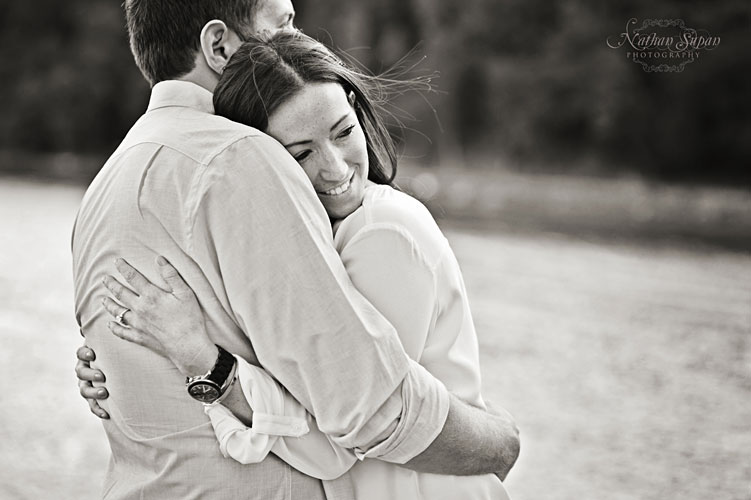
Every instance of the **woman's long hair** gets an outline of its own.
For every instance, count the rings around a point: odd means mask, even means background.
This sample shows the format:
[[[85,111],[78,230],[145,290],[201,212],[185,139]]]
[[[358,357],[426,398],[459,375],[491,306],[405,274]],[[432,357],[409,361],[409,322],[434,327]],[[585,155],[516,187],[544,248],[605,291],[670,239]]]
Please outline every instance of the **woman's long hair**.
[[[354,95],[354,108],[366,139],[369,164],[368,179],[376,183],[391,185],[396,174],[396,147],[380,115],[376,97],[380,94],[378,77],[367,75],[348,66],[321,43],[297,31],[280,31],[273,34],[267,34],[250,37],[233,55],[227,65],[214,92],[214,107],[217,114],[266,132],[269,118],[279,106],[309,83],[339,83],[348,95]]]

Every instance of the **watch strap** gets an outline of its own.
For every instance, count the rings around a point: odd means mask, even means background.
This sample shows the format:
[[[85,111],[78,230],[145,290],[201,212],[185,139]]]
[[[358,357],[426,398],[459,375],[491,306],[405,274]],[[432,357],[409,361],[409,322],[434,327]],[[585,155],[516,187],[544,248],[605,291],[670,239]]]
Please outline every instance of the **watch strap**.
[[[186,377],[186,385],[189,385],[199,381],[210,381],[219,387],[224,388],[226,382],[236,363],[234,356],[219,345],[216,345],[218,352],[217,359],[214,366],[206,374],[192,377]]]
[[[220,396],[210,404],[212,405],[221,404],[230,392],[231,387],[233,386],[237,379],[237,368],[238,364],[235,362],[230,373],[230,374],[225,383],[220,390]]]

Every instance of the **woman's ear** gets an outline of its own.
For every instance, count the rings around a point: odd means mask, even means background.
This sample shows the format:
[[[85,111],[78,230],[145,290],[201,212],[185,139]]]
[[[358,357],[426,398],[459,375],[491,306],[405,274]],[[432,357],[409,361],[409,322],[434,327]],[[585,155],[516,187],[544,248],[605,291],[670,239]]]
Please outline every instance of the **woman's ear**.
[[[211,20],[203,28],[200,35],[201,49],[204,58],[207,64],[212,70],[218,74],[222,73],[230,58],[241,44],[240,38],[231,30],[226,25],[223,21],[217,20]]]

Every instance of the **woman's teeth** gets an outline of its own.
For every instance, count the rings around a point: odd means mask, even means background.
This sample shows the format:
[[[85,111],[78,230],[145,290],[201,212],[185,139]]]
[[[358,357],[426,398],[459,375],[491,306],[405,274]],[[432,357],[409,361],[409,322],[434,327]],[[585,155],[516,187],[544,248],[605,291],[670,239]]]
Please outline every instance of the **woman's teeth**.
[[[335,188],[328,191],[323,192],[323,194],[332,196],[341,194],[348,190],[350,186],[351,182],[351,178],[343,184]]]

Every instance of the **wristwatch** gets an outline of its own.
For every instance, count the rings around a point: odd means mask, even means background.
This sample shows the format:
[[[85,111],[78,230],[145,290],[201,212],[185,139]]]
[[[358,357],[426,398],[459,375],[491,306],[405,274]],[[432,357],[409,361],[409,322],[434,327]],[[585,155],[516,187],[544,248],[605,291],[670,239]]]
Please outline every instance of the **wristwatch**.
[[[217,344],[219,354],[217,360],[213,368],[203,375],[186,378],[186,384],[189,395],[195,399],[205,404],[210,404],[215,402],[227,393],[227,389],[231,386],[235,378],[236,360],[234,356]]]

